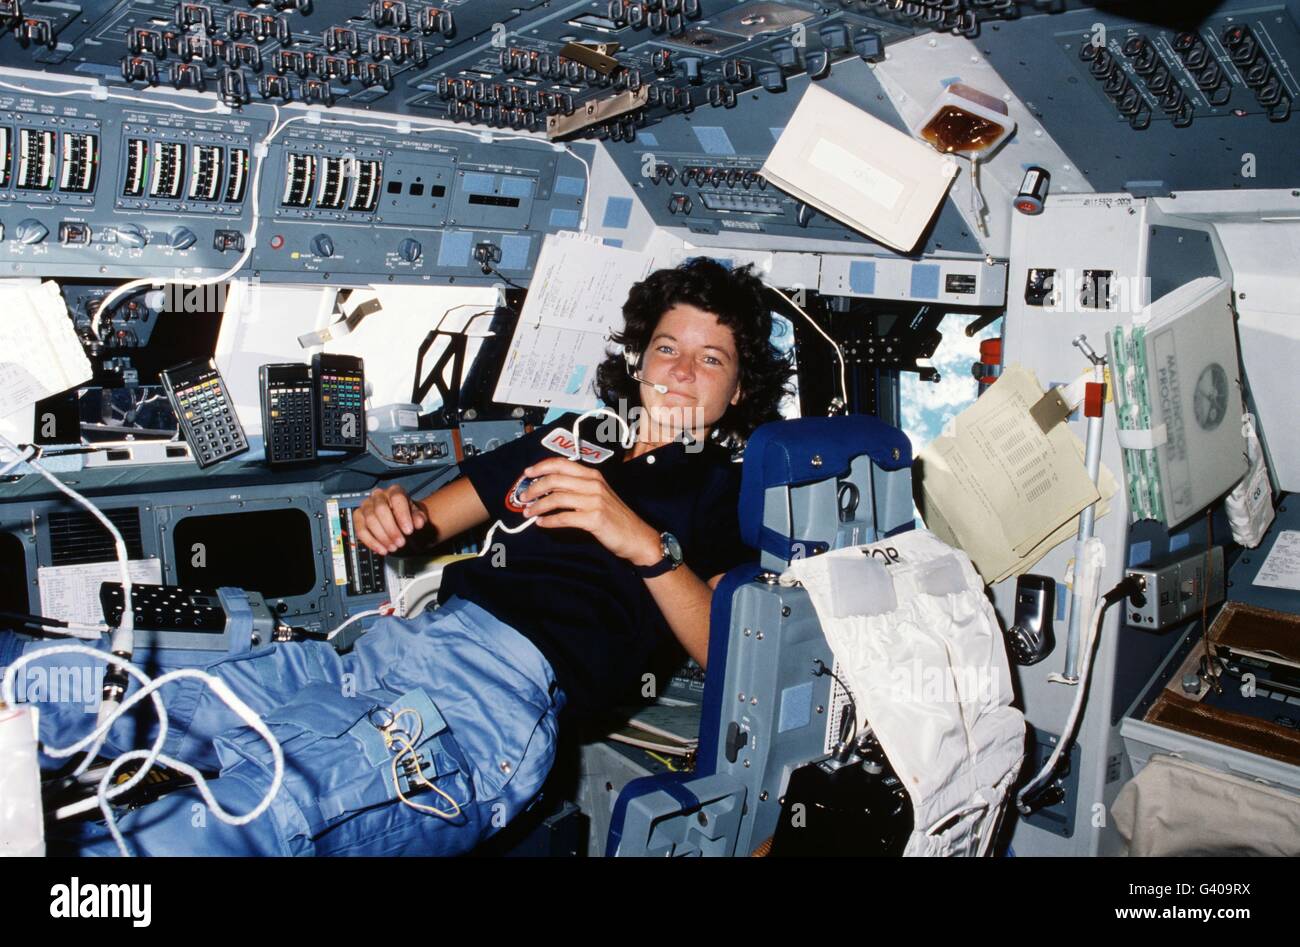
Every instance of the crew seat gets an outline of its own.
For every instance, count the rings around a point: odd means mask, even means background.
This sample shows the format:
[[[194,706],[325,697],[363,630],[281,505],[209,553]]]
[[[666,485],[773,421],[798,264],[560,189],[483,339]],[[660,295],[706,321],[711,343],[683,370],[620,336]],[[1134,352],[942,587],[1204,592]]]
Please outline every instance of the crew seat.
[[[626,856],[750,855],[773,836],[780,813],[780,800],[791,771],[828,753],[828,735],[836,726],[833,676],[815,670],[835,663],[806,591],[778,586],[777,577],[795,559],[846,546],[873,542],[914,528],[910,442],[902,432],[870,415],[783,420],[762,426],[749,439],[745,453],[739,509],[742,538],[760,553],[760,562],[732,569],[714,589],[703,711],[695,772],[646,776],[631,781],[618,793],[604,854]]]

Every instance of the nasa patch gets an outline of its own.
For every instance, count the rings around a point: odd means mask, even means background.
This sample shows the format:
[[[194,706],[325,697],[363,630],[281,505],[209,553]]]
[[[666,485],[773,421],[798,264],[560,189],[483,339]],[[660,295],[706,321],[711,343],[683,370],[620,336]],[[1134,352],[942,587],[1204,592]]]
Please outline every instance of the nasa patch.
[[[560,429],[554,429],[542,441],[542,445],[567,459],[574,459],[574,440],[571,432]],[[581,460],[596,464],[602,463],[614,454],[612,450],[593,444],[584,440],[581,444]]]
[[[504,501],[507,509],[517,513],[521,513],[525,510],[522,495],[535,480],[526,476],[522,476],[509,488]]]

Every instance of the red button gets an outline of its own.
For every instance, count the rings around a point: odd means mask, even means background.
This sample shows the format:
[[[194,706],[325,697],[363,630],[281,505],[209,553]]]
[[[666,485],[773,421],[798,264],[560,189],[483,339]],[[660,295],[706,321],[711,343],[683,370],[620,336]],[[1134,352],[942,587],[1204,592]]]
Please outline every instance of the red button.
[[[280,235],[273,235],[269,242],[271,249],[277,250],[283,247],[284,243],[284,238]]]

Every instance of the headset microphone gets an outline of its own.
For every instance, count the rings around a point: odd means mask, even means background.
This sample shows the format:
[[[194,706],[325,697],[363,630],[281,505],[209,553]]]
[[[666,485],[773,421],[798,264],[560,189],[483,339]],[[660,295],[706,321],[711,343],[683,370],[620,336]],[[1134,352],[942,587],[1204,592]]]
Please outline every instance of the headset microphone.
[[[640,359],[638,354],[625,349],[624,353],[625,363],[629,377],[643,385],[651,387],[661,394],[667,394],[669,390],[667,386],[651,382],[638,375],[634,369],[637,365]]]

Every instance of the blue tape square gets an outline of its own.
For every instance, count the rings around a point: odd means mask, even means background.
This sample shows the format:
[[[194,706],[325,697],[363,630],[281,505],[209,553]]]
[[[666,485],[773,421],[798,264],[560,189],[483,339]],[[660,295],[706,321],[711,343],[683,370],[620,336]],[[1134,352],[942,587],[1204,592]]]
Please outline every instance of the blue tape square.
[[[921,299],[937,299],[939,295],[939,290],[941,267],[933,264],[913,264],[911,272],[911,285],[910,294],[912,298]]]
[[[531,198],[534,190],[534,182],[532,178],[521,176],[502,176],[500,190],[501,196],[523,199]]]
[[[584,195],[586,190],[586,184],[584,178],[560,175],[556,179],[554,193],[558,195],[577,196],[579,197]]]
[[[780,127],[770,127],[769,130],[774,140],[775,141],[779,140],[784,131],[784,126]]]
[[[875,293],[876,279],[876,263],[867,261],[851,261],[849,269],[849,285],[852,292],[869,295]]]
[[[813,699],[813,683],[810,681],[782,689],[778,718],[778,732],[782,733],[805,726],[810,722]]]
[[[1169,536],[1169,552],[1175,552],[1184,548],[1190,545],[1190,536],[1186,533],[1178,533]]]
[[[623,245],[623,240],[616,238],[604,237],[606,238],[602,238],[604,245],[617,248],[621,248]]]
[[[1067,614],[1067,604],[1069,596],[1069,590],[1063,583],[1057,582],[1055,586],[1054,603],[1055,601],[1055,621],[1065,621]]]
[[[495,189],[495,176],[490,174],[475,172],[468,172],[463,175],[462,184],[462,189],[470,193],[483,194],[493,194]]]
[[[502,257],[498,267],[503,270],[522,270],[526,268],[532,237],[525,235],[506,235],[501,238]]]
[[[463,231],[443,233],[439,249],[437,263],[438,267],[463,267],[468,265],[473,237],[471,232]]]
[[[573,395],[578,393],[580,389],[587,372],[587,367],[584,365],[579,365],[574,368],[565,390],[566,394]]]
[[[658,147],[659,143],[656,136],[651,132],[638,130],[637,135],[637,139],[642,143],[650,147]]]
[[[692,126],[692,130],[705,153],[712,155],[735,155],[735,149],[725,129],[718,126]]]
[[[609,229],[626,229],[629,223],[632,206],[632,199],[624,197],[609,197],[606,202],[602,226]]]
[[[580,223],[580,213],[576,210],[554,208],[549,215],[549,224],[552,229],[576,229]]]
[[[1151,557],[1152,545],[1150,541],[1142,541],[1134,543],[1130,546],[1128,558],[1128,566],[1132,567],[1143,564],[1149,561]]]

